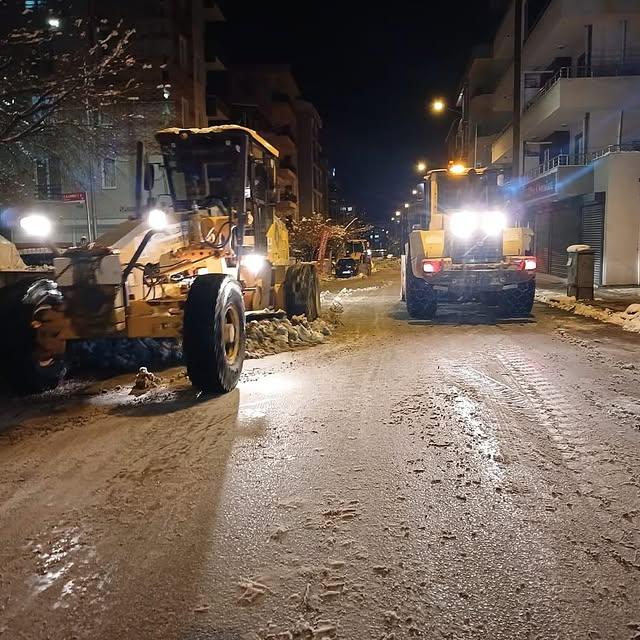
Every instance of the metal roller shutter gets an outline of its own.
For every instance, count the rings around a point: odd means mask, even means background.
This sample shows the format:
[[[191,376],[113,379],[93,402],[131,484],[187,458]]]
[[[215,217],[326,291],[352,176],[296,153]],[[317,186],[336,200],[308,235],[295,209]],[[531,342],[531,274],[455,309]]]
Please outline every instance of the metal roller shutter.
[[[581,242],[591,246],[595,253],[594,258],[594,283],[599,286],[602,281],[603,251],[604,247],[604,226],[605,204],[605,193],[597,193],[595,202],[583,205],[582,209],[581,224]]]
[[[561,203],[557,203],[551,215],[550,267],[549,271],[552,275],[567,278],[567,247],[580,242],[581,231],[580,226],[580,208],[575,201],[566,201]]]
[[[549,273],[549,268],[550,224],[550,211],[541,211],[535,218],[534,225],[535,253],[539,271],[543,273]]]

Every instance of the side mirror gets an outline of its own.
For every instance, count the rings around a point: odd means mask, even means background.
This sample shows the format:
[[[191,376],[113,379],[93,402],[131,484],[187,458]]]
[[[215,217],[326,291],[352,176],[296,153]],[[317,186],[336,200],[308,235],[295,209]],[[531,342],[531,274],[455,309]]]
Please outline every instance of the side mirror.
[[[143,181],[144,188],[147,192],[151,192],[153,189],[155,181],[155,168],[153,164],[149,163],[145,165]]]

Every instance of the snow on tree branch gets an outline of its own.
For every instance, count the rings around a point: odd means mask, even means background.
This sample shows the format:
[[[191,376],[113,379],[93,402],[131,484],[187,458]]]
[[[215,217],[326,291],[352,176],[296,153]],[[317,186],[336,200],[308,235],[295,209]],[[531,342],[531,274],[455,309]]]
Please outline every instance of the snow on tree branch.
[[[114,22],[88,13],[87,4],[70,0],[51,0],[43,8],[25,9],[25,3],[14,0],[0,0],[0,199],[5,201],[21,190],[29,192],[35,162],[55,155],[68,167],[77,171],[81,156],[107,157],[116,154],[119,148],[130,142],[136,128],[146,117],[151,127],[151,113],[144,105],[144,76],[149,74],[148,65],[139,64],[131,51],[136,31],[119,20]]]
[[[358,224],[352,224],[348,226],[337,223],[319,214],[315,214],[308,218],[303,218],[298,221],[294,221],[290,230],[290,243],[293,249],[299,253],[306,260],[317,260],[319,250],[324,240],[328,247],[338,250],[348,241],[364,237],[371,227],[366,225]]]

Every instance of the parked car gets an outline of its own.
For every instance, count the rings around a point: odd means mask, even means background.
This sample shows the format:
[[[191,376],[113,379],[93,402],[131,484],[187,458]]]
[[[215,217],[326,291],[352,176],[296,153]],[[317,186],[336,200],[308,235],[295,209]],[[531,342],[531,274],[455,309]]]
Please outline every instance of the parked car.
[[[335,272],[336,278],[349,278],[358,275],[359,271],[359,264],[354,258],[345,257],[337,260],[335,268]]]

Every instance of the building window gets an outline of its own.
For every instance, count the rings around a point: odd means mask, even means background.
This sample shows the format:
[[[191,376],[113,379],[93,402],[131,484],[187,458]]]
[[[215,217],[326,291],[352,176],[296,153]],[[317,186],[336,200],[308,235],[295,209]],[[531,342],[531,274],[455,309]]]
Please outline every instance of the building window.
[[[102,161],[102,189],[117,189],[117,183],[116,162],[115,158],[104,158]]]
[[[182,126],[186,128],[189,124],[190,117],[189,112],[189,102],[184,96],[181,100],[181,108]]]
[[[36,161],[35,168],[35,176],[37,197],[40,199],[56,199],[61,197],[62,193],[62,175],[60,158],[55,157],[50,157],[43,160]]]
[[[184,69],[188,69],[190,65],[189,64],[189,48],[187,39],[183,36],[179,34],[179,66]]]

